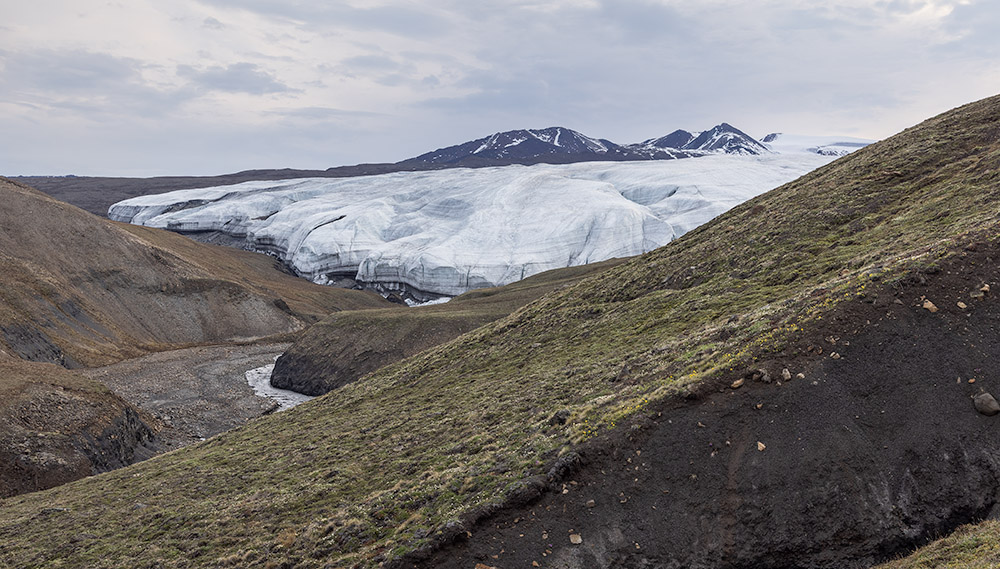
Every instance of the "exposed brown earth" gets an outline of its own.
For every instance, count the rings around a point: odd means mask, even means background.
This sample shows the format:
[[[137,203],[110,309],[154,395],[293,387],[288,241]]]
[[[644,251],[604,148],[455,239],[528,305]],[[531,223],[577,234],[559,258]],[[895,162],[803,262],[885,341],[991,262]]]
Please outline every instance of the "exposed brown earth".
[[[69,367],[100,365],[146,352],[199,343],[241,340],[302,330],[304,321],[340,308],[375,307],[388,304],[376,295],[320,287],[277,271],[270,258],[196,243],[169,233],[113,223],[52,199],[28,187],[0,179],[0,194],[5,206],[0,212],[0,270],[4,285],[0,293],[0,348],[23,359],[56,363]]]
[[[578,459],[538,480],[511,505],[476,522],[470,518],[452,534],[453,544],[423,560],[421,552],[395,566],[452,568],[515,567],[590,568],[600,567],[865,568],[922,544],[965,523],[994,514],[1000,500],[1000,416],[985,416],[972,401],[981,393],[1000,395],[1000,350],[995,341],[1000,323],[1000,304],[989,289],[1000,290],[1000,249],[977,242],[928,274],[917,273],[843,305],[821,324],[806,330],[799,341],[754,366],[644,412],[609,436],[583,446]],[[767,370],[772,383],[751,379],[756,368]],[[793,379],[782,379],[786,368]]]
[[[129,464],[152,454],[153,450],[191,441],[192,436],[208,436],[262,413],[250,404],[223,421],[211,413],[192,421],[198,428],[166,429],[164,440],[153,440],[160,425],[154,418],[91,380],[47,364],[73,368],[106,364],[156,351],[207,343],[232,342],[287,336],[335,310],[389,305],[375,294],[321,287],[281,272],[270,257],[197,243],[176,234],[110,222],[53,199],[26,186],[0,178],[0,338],[0,392],[10,395],[0,404],[0,457],[0,496],[40,489]],[[164,381],[158,390],[169,389],[170,381]],[[252,393],[246,401],[260,405]]]
[[[8,360],[0,361],[0,498],[43,489],[124,466],[152,455],[156,422],[147,414],[139,411],[98,383],[54,365]]]

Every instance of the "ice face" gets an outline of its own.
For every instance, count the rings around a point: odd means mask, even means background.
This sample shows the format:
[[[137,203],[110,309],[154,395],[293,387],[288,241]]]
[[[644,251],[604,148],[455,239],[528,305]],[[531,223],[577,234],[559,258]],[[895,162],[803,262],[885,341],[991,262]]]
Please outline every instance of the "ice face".
[[[111,207],[109,218],[185,232],[220,231],[246,240],[248,247],[276,254],[303,276],[321,282],[329,275],[350,276],[359,282],[391,289],[406,287],[433,297],[456,295],[471,289],[507,284],[546,270],[640,254],[663,245],[743,201],[789,181],[829,161],[833,157],[802,153],[751,157],[718,155],[682,160],[639,162],[603,162],[410,172],[350,178],[323,178],[252,182],[223,187],[186,190],[125,200]]]

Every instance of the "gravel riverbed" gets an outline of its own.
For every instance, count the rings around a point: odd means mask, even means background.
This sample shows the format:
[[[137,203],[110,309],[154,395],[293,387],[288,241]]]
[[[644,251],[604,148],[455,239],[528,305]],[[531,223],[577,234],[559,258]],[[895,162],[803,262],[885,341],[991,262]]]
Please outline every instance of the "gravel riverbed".
[[[164,425],[158,436],[161,450],[166,451],[204,439],[239,426],[250,420],[278,410],[280,406],[274,400],[257,395],[247,382],[246,371],[271,364],[290,344],[273,344],[203,346],[157,353],[103,367],[81,370],[83,374],[103,383],[123,398],[154,415]]]

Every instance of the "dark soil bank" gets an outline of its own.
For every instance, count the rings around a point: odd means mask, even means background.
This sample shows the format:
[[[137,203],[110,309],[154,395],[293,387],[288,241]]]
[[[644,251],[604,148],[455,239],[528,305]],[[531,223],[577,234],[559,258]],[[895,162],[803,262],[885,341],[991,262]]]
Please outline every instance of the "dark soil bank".
[[[736,374],[685,401],[671,403],[640,418],[613,439],[583,452],[582,468],[552,483],[536,502],[464,526],[457,541],[427,559],[406,561],[403,566],[458,568],[488,567],[631,568],[862,568],[892,557],[964,523],[990,515],[1000,493],[1000,417],[978,413],[971,398],[986,391],[1000,396],[1000,303],[980,288],[998,279],[990,253],[965,251],[948,267],[933,270],[844,305],[835,316],[807,331],[806,337],[763,365],[777,381],[767,384],[749,379],[737,390],[729,386]],[[785,367],[794,375],[792,380],[780,379]]]
[[[112,394],[85,392],[40,384],[29,387],[20,401],[0,409],[0,498],[46,489],[88,476],[120,468],[152,456],[157,442],[153,428],[146,422],[150,419]]]

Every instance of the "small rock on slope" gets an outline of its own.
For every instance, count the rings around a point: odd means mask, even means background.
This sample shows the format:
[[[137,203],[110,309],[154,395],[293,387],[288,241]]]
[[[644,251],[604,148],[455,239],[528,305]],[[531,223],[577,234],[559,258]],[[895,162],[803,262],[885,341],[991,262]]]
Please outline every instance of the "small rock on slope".
[[[1000,404],[990,393],[982,393],[974,397],[974,404],[977,411],[982,414],[988,416],[993,416],[1000,413]]]

